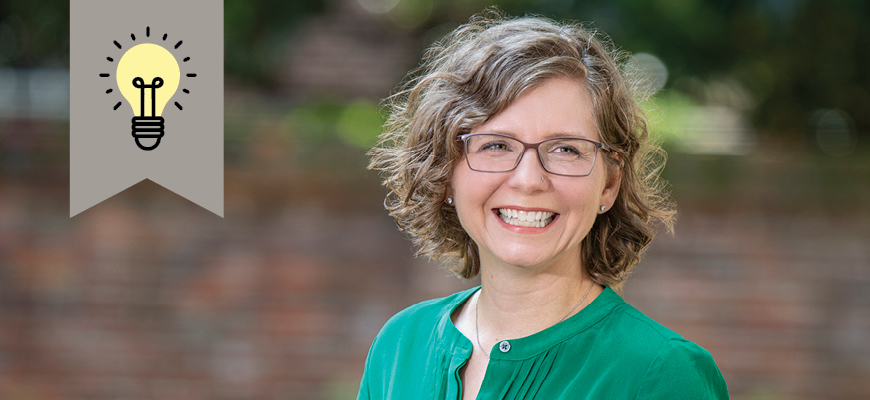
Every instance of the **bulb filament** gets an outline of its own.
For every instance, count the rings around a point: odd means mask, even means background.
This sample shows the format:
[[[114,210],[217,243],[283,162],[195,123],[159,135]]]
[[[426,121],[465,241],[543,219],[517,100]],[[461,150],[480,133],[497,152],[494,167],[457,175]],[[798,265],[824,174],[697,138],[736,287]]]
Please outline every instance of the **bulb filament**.
[[[144,80],[140,76],[133,79],[133,87],[140,89],[140,112],[139,117],[134,116],[132,120],[133,126],[132,134],[134,137],[137,145],[140,149],[148,151],[152,150],[158,146],[164,133],[164,118],[155,115],[156,111],[155,107],[156,89],[162,87],[164,83],[163,79],[159,77],[155,77],[150,85],[145,84]],[[145,109],[145,90],[151,88],[151,117],[146,116]],[[155,138],[156,142],[151,146],[143,146],[139,140],[143,138]]]
[[[140,116],[145,117],[145,89],[150,88],[151,90],[151,116],[153,117],[155,114],[155,95],[156,89],[162,87],[164,83],[163,79],[159,77],[155,77],[152,81],[152,85],[146,85],[141,77],[137,77],[133,79],[133,87],[140,89]]]

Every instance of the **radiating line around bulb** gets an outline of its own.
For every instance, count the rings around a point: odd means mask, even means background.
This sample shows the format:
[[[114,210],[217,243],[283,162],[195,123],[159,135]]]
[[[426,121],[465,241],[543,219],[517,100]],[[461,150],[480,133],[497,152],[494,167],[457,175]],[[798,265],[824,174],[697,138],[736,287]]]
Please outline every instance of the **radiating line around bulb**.
[[[179,41],[175,46],[174,48],[177,49],[180,47],[183,42],[184,41]]]
[[[191,77],[195,77],[198,75],[195,73],[189,73],[187,74],[186,75],[186,76]]]
[[[187,57],[183,59],[183,62],[186,62],[190,60],[190,57]]]
[[[119,102],[113,107],[113,110],[117,110],[121,105],[123,103]]]
[[[109,62],[113,62],[114,61],[112,57],[106,57]]]
[[[146,27],[146,37],[150,37],[150,26],[148,27]]]
[[[106,91],[106,94],[108,94],[112,92],[113,90],[114,89],[110,88]]]
[[[100,73],[99,76],[102,77],[108,77],[111,75],[108,73]]]
[[[163,40],[165,41],[167,39],[168,35],[166,32],[163,36]]]
[[[117,41],[113,41],[113,42],[118,49],[122,49],[122,47]]]
[[[134,42],[136,40],[135,35],[136,34],[131,33],[131,38]]]
[[[174,102],[175,106],[180,110],[183,110],[182,106],[177,102]]]

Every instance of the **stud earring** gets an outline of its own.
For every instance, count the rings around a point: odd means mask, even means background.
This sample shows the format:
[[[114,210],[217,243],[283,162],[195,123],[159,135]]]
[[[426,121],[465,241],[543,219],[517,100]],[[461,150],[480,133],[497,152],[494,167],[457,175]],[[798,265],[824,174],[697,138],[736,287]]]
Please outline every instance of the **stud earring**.
[[[602,206],[601,204],[600,209],[603,213],[606,209],[607,208],[603,205]]]
[[[447,197],[446,201],[448,205],[452,205],[453,203],[453,198],[451,197]]]

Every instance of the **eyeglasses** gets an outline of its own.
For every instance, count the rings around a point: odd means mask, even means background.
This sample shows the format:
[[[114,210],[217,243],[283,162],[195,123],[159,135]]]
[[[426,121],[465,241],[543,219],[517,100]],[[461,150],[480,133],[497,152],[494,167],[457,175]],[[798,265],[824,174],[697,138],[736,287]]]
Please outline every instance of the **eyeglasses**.
[[[484,172],[506,172],[514,170],[519,164],[527,149],[535,149],[539,160],[545,171],[556,175],[581,177],[589,175],[592,171],[598,150],[614,151],[601,142],[580,138],[565,137],[548,139],[535,143],[526,143],[507,135],[491,133],[471,133],[458,136],[458,140],[464,142],[466,158],[469,168],[475,171]]]

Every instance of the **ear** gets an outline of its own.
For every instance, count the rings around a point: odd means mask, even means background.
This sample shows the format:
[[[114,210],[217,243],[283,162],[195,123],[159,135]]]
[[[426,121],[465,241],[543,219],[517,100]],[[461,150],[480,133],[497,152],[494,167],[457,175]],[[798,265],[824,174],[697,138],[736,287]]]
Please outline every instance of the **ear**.
[[[600,205],[605,206],[605,211],[601,211],[600,213],[610,210],[615,202],[620,187],[622,170],[621,166],[624,165],[622,157],[617,153],[613,153],[612,157],[618,162],[615,164],[605,163],[607,173],[607,177],[602,192],[600,201]]]

